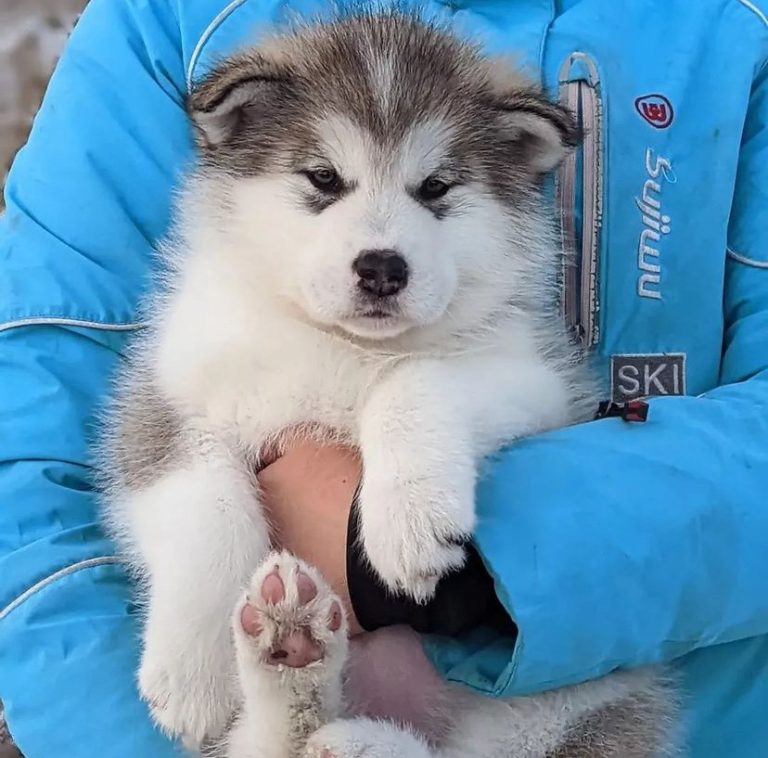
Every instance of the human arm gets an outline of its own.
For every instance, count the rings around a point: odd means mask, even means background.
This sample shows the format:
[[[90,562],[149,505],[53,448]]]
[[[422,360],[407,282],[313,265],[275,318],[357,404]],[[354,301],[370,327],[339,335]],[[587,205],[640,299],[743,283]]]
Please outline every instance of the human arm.
[[[166,231],[174,179],[191,151],[183,103],[184,73],[176,20],[166,3],[93,1],[84,15],[58,69],[28,145],[19,155],[7,185],[7,212],[0,222],[0,687],[10,728],[27,758],[52,755],[91,756],[175,755],[175,748],[155,731],[135,688],[138,647],[138,617],[127,576],[97,524],[96,498],[91,489],[89,442],[95,413],[135,318],[135,305],[152,252],[152,243]]]
[[[519,694],[586,680],[616,668],[670,660],[700,648],[768,633],[768,604],[764,587],[768,573],[766,493],[768,489],[768,248],[764,239],[768,215],[768,97],[764,71],[755,85],[744,134],[729,235],[731,248],[725,266],[725,334],[719,386],[699,397],[654,398],[646,424],[626,424],[614,418],[559,431],[526,441],[492,459],[480,486],[477,541],[502,599],[520,629],[516,644],[485,633],[469,636],[460,643],[434,639],[427,649],[446,676],[498,695]]]

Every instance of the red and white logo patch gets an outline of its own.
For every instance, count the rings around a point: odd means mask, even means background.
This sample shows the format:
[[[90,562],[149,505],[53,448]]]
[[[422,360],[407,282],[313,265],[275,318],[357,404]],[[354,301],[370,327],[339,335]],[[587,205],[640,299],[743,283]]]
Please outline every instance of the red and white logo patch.
[[[671,102],[664,95],[658,94],[650,94],[635,99],[635,107],[638,112],[649,124],[655,128],[662,129],[666,128],[672,123],[674,116],[674,111]]]

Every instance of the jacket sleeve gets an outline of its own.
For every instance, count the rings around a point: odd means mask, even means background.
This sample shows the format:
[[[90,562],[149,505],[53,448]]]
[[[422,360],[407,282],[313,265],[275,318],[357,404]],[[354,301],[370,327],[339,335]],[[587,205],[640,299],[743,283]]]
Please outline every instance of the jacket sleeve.
[[[0,692],[11,732],[26,758],[172,756],[181,752],[155,730],[136,690],[138,623],[126,574],[98,526],[96,499],[90,484],[88,447],[95,414],[121,350],[154,241],[166,231],[174,175],[189,153],[189,137],[183,106],[184,73],[174,15],[163,0],[93,0],[77,28],[54,77],[28,146],[19,155],[7,186],[7,214],[0,219],[0,597]]]
[[[618,668],[671,660],[698,648],[768,634],[768,548],[768,225],[768,70],[755,85],[746,121],[729,232],[724,303],[725,335],[719,386],[699,397],[671,397],[652,400],[648,422],[639,425],[608,419],[550,433],[514,446],[492,461],[479,489],[480,523],[476,540],[504,603],[520,629],[516,643],[479,632],[461,641],[431,640],[426,649],[446,676],[499,696],[532,692],[584,681]]]

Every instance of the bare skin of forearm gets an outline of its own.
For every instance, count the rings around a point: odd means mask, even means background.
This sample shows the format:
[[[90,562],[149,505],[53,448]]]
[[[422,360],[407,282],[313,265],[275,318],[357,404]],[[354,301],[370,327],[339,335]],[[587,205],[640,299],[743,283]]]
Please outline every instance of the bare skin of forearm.
[[[355,452],[342,447],[319,447],[308,444],[294,446],[258,475],[272,530],[273,545],[284,548],[320,570],[346,606],[352,636],[362,631],[351,609],[346,577],[346,555],[347,525],[353,497],[361,476],[361,460]]]

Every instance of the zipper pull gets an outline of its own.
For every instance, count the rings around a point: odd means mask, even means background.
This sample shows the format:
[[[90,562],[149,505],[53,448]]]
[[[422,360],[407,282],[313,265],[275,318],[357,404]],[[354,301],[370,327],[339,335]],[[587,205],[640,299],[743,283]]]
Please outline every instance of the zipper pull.
[[[627,422],[642,423],[647,420],[649,411],[649,405],[647,401],[638,399],[622,403],[611,401],[603,401],[599,405],[595,420],[599,420],[605,418],[617,417]]]

